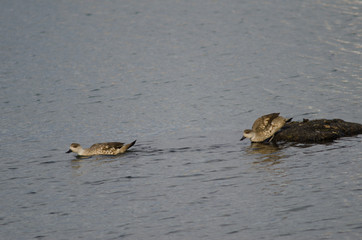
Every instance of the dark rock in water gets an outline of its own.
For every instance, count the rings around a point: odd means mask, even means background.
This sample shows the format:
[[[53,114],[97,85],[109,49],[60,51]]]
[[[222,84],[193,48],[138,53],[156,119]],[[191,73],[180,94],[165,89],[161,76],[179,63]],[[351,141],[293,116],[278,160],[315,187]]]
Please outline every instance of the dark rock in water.
[[[275,142],[283,141],[288,142],[311,143],[320,143],[329,142],[339,138],[344,137],[362,134],[362,124],[356,123],[347,122],[340,119],[334,119],[330,120],[324,119],[319,119],[313,120],[303,119],[303,122],[295,122],[295,121],[288,123],[282,128],[280,132],[276,133],[272,141]]]

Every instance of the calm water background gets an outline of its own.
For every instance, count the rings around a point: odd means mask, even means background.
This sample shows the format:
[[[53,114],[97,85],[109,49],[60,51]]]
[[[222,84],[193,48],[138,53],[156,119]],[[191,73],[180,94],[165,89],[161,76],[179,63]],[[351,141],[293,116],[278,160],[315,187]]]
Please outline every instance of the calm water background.
[[[284,145],[276,147],[251,145],[248,141],[239,142],[242,130],[250,127],[255,119],[261,115],[275,111],[299,121],[303,118],[338,118],[361,123],[362,113],[362,3],[357,0],[312,0],[186,1],[145,0],[135,1],[43,1],[1,0],[0,17],[0,135],[0,239],[360,239],[362,235],[362,136],[343,138],[331,144],[315,145]],[[120,156],[79,159],[64,153],[72,142],[78,142],[87,147],[96,142],[111,141],[129,141],[138,140],[132,151]]]

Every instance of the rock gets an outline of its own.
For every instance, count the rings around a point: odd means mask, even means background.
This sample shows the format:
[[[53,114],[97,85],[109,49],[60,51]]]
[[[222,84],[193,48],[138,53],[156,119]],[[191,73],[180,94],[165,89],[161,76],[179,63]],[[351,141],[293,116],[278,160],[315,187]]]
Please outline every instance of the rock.
[[[288,142],[311,143],[320,143],[329,142],[339,138],[344,137],[362,134],[362,124],[349,122],[344,121],[340,119],[334,119],[330,120],[324,119],[319,119],[313,120],[303,119],[303,122],[299,122],[295,121],[287,123],[281,130],[280,132],[276,133],[272,141],[275,142]]]

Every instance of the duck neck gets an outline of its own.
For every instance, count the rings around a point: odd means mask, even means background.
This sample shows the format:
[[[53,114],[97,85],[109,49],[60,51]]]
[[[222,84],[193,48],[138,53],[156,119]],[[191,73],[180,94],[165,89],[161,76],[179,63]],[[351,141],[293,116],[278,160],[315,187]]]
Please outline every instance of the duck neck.
[[[77,153],[79,154],[77,155],[84,156],[85,154],[85,150],[81,147],[80,147]]]
[[[252,142],[260,142],[261,141],[260,137],[258,137],[253,131],[251,138],[250,138]]]

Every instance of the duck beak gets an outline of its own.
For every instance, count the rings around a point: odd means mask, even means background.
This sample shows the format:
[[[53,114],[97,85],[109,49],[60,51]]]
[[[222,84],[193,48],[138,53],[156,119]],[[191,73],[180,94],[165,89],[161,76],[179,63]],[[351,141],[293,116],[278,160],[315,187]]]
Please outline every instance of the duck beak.
[[[240,140],[241,141],[245,139],[247,137],[243,136]]]
[[[66,152],[64,153],[71,153],[73,151],[70,149]]]

